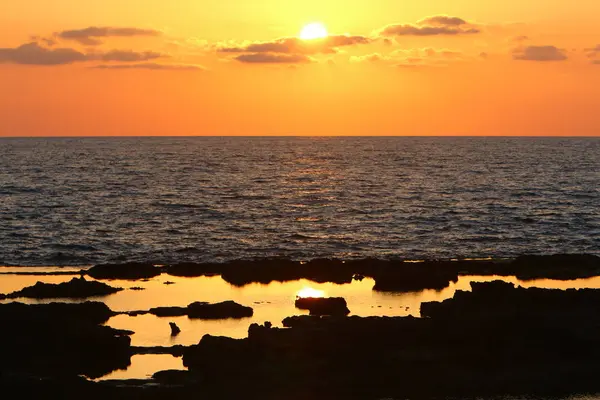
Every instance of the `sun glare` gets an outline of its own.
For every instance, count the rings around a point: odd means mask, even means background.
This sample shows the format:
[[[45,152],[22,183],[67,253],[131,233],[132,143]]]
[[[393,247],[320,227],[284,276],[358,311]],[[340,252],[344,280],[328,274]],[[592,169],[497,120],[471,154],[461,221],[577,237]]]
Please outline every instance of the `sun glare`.
[[[299,37],[303,40],[310,40],[326,38],[328,36],[328,32],[325,26],[321,23],[315,22],[316,23],[311,23],[305,26],[302,30]]]
[[[315,289],[307,286],[302,289],[297,293],[297,297],[300,298],[321,298],[325,297],[325,293],[324,291]]]

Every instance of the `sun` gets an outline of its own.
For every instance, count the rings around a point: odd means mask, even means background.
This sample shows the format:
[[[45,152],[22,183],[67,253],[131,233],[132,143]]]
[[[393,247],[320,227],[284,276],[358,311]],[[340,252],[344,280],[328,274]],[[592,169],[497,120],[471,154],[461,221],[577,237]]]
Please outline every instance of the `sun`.
[[[302,30],[299,37],[303,40],[310,40],[326,38],[328,35],[327,29],[324,24],[317,22],[311,23],[305,26]]]

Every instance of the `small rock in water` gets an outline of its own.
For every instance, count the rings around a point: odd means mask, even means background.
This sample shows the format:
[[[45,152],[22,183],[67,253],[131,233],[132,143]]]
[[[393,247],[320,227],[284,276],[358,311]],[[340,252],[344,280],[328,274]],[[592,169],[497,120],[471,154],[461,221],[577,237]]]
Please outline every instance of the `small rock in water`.
[[[172,322],[169,323],[171,330],[171,336],[177,336],[180,332],[181,334],[181,329],[178,327],[176,323]]]
[[[145,288],[141,287],[131,287],[130,290],[137,291],[141,291],[146,290]]]
[[[162,284],[167,285],[173,285],[176,283],[171,281],[167,281]]]

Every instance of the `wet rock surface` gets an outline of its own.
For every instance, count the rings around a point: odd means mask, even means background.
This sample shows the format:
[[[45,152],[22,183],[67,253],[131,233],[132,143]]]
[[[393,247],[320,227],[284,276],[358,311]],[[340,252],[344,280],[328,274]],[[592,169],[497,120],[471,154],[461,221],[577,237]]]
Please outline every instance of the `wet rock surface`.
[[[162,273],[162,269],[149,263],[126,263],[122,264],[103,264],[94,266],[87,271],[88,275],[95,279],[106,279],[141,280],[156,277]]]
[[[2,359],[0,374],[11,373],[42,377],[73,376],[84,375],[94,378],[99,377],[120,368],[126,368],[130,362],[130,339],[125,332],[101,325],[115,314],[104,304],[88,302],[80,304],[62,304],[56,303],[41,305],[27,305],[19,303],[0,304],[0,320],[2,324],[0,331],[0,352]]]
[[[295,307],[300,309],[309,310],[311,315],[320,315],[318,316],[327,315],[331,316],[334,315],[339,315],[343,316],[348,315],[350,311],[347,306],[346,300],[342,298],[297,298],[295,302]]]
[[[7,298],[28,298],[41,299],[64,298],[83,298],[105,296],[119,292],[123,289],[110,286],[101,282],[91,281],[87,281],[84,277],[74,278],[68,282],[57,284],[38,282],[34,285],[23,289],[5,296]]]

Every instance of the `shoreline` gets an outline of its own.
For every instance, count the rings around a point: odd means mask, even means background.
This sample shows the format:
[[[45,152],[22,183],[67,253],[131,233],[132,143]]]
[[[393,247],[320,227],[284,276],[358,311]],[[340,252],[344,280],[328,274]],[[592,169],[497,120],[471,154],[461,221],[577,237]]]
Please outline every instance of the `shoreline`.
[[[600,349],[596,341],[600,319],[600,290],[583,288],[562,290],[519,286],[542,278],[557,282],[573,277],[600,277],[600,257],[588,255],[557,255],[501,261],[479,260],[409,262],[318,260],[303,263],[281,260],[238,261],[226,264],[182,264],[159,266],[148,264],[97,265],[84,271],[84,277],[65,281],[58,275],[55,284],[38,284],[21,290],[12,303],[0,302],[0,318],[9,329],[0,331],[0,348],[6,359],[0,367],[0,384],[25,394],[57,396],[63,398],[187,398],[197,392],[210,399],[247,398],[383,399],[388,398],[491,397],[509,395],[551,396],[580,393],[600,393],[596,362]],[[288,286],[300,279],[340,289],[367,285],[365,292],[389,297],[389,304],[405,305],[402,295],[416,289],[437,294],[451,287],[455,290],[450,296],[424,297],[417,317],[382,308],[374,316],[362,315],[354,303],[341,300],[313,310],[309,300],[310,314],[294,310],[293,298],[285,294],[285,318],[268,322],[247,317],[263,308],[256,300],[268,295],[271,285]],[[132,340],[138,329],[106,323],[115,316],[122,318],[156,318],[165,329],[169,321],[180,323],[197,318],[241,318],[239,327],[246,327],[244,336],[221,337],[208,333],[191,343],[164,345],[140,345]],[[108,298],[86,301],[88,286],[90,290],[120,290],[115,295],[134,299],[145,294],[135,288],[141,284],[151,298],[156,289],[190,293],[188,307],[174,306],[167,296],[160,296],[158,306],[129,309],[108,307]],[[132,357],[156,356],[157,364],[177,365],[180,361],[166,362],[160,356],[182,358],[185,369],[165,371],[158,369],[147,379],[99,380],[108,373],[131,368]],[[207,288],[220,292],[215,282],[231,287],[225,297],[249,287],[257,293],[255,299],[238,292],[240,304],[189,303],[207,299]],[[455,284],[473,272],[488,272],[489,280],[495,280],[497,271],[516,273],[526,279],[509,282],[468,283],[470,289]],[[51,303],[20,303],[19,295],[49,295]],[[82,297],[79,303],[56,303],[55,292],[65,299],[74,293]],[[78,276],[83,270],[68,272]],[[309,294],[318,293],[313,287]]]

